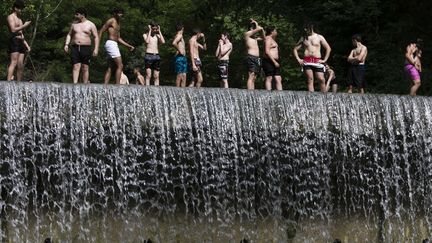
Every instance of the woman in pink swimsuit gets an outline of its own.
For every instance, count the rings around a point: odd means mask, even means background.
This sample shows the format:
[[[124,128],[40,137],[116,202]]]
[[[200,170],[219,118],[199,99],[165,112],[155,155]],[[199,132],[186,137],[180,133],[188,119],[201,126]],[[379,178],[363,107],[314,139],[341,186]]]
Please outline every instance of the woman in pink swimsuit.
[[[412,85],[410,89],[410,95],[415,96],[417,91],[421,84],[421,79],[420,75],[421,71],[421,64],[420,60],[421,56],[421,49],[420,49],[418,44],[417,43],[413,43],[409,45],[408,44],[405,56],[406,60],[405,61],[404,69],[412,81]]]

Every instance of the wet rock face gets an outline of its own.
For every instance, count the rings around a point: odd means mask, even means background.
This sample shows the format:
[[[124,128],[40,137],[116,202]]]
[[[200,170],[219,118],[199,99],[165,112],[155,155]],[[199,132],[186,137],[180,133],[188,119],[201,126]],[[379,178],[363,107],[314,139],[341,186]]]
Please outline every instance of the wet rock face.
[[[292,242],[332,242],[336,238],[343,242],[419,242],[428,237],[431,231],[432,168],[431,163],[432,99],[419,97],[330,94],[291,92],[251,92],[242,90],[123,87],[114,86],[0,83],[0,178],[1,238],[13,242],[39,242],[43,239],[65,242],[122,242],[191,242],[238,242],[244,239],[251,242]]]

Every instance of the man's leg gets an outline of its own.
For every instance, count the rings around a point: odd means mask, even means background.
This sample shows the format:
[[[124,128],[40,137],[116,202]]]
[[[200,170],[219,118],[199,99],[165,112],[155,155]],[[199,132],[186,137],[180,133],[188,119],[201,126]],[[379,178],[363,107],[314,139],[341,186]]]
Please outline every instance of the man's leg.
[[[276,90],[283,90],[282,81],[282,77],[278,75],[274,77],[275,79],[276,86]]]
[[[248,76],[247,85],[247,89],[251,90],[255,89],[255,84],[256,74],[253,72],[249,71]]]
[[[177,74],[176,77],[176,87],[183,87],[181,86],[182,82],[182,74]]]
[[[308,91],[310,92],[314,92],[314,75],[313,70],[309,69],[307,69],[304,71],[307,79],[307,83]]]
[[[196,78],[196,74],[192,79],[190,85],[189,83],[188,87],[195,87],[195,82],[196,84],[195,80]]]
[[[81,68],[81,63],[75,63],[77,64],[73,64],[72,75],[73,79],[73,83],[76,84],[77,84],[79,80],[79,76]]]
[[[25,54],[19,54],[17,65],[17,79],[15,80],[20,81],[24,80],[23,79],[24,71],[24,62]]]
[[[227,79],[222,79],[221,82],[221,87],[224,88],[229,88],[228,81]]]
[[[104,80],[104,84],[109,84],[112,72],[113,61],[114,60],[110,59],[108,61],[108,67],[105,73]]]
[[[14,72],[17,65],[20,53],[19,52],[15,52],[10,54],[10,63],[8,67],[7,81],[11,81],[13,76],[14,76]]]
[[[421,84],[421,80],[419,79],[415,80],[413,80],[412,86],[410,90],[410,95],[412,96],[416,96],[416,93],[419,88]]]
[[[272,90],[272,84],[273,76],[267,76],[265,80],[265,86],[266,90]]]
[[[196,86],[197,88],[201,87],[203,80],[202,73],[200,70],[198,73],[197,71],[196,78]]]
[[[193,72],[191,80],[191,83],[187,86],[190,87],[195,87],[196,82],[197,78],[197,72]]]
[[[181,76],[181,82],[180,86],[182,87],[186,87],[187,78],[187,74],[185,73],[180,74]]]
[[[86,84],[90,83],[89,82],[89,65],[83,64],[81,68],[82,74],[83,83]]]
[[[160,71],[154,70],[153,72],[154,84],[155,86],[159,86],[159,77]]]
[[[120,84],[121,76],[123,71],[123,67],[122,58],[120,57],[116,57],[115,59],[114,57],[114,61],[116,68],[115,74],[116,76],[116,84]]]
[[[326,90],[325,77],[323,72],[315,72],[315,76],[319,82],[320,86],[320,91],[322,92],[326,92]]]
[[[152,71],[151,68],[146,68],[146,72],[145,79],[146,86],[149,86],[150,85],[151,75]]]

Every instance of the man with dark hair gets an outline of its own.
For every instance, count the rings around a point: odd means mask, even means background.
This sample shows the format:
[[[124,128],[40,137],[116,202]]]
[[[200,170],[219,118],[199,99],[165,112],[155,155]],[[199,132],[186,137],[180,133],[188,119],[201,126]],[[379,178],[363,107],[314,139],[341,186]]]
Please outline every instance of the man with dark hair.
[[[365,71],[365,62],[368,52],[367,47],[362,44],[362,40],[360,35],[357,34],[352,36],[352,43],[354,48],[348,57],[348,62],[350,63],[350,67],[348,71],[348,93],[352,93],[353,86],[354,86],[360,89],[360,93],[364,94],[365,83],[364,79]]]
[[[221,38],[219,39],[219,43],[215,54],[218,60],[218,64],[219,76],[222,88],[227,88],[229,87],[228,83],[229,69],[229,57],[232,51],[233,47],[233,46],[229,39],[229,33],[225,32],[221,34]]]
[[[87,19],[87,10],[84,8],[78,8],[75,12],[75,22],[71,26],[66,38],[64,49],[65,53],[71,52],[71,62],[73,66],[72,74],[73,82],[74,84],[78,83],[80,72],[82,72],[82,77],[83,83],[89,83],[89,68],[91,56],[95,57],[98,55],[99,45],[99,36],[95,24]],[[95,46],[92,53],[91,46],[91,38],[92,34],[94,38],[94,42]],[[72,44],[70,50],[69,48],[69,44]]]
[[[8,52],[10,55],[10,63],[8,67],[7,80],[10,81],[12,80],[14,76],[15,68],[17,68],[16,79],[17,81],[21,81],[23,79],[24,67],[24,61],[25,53],[30,51],[30,47],[26,41],[23,32],[24,29],[28,27],[31,23],[31,21],[26,21],[23,25],[23,22],[20,18],[21,13],[25,6],[23,1],[16,1],[13,5],[12,9],[12,13],[7,17],[7,22],[10,33],[11,34],[9,44],[9,48]]]
[[[415,96],[421,84],[421,70],[422,72],[420,59],[421,57],[421,50],[423,41],[421,39],[417,39],[417,40],[412,42],[406,47],[405,60],[404,69],[406,73],[412,81],[412,85],[410,89],[410,94],[411,96]]]
[[[325,92],[326,89],[324,73],[325,73],[325,69],[324,62],[325,64],[330,56],[331,50],[329,45],[323,36],[314,32],[314,25],[311,23],[306,23],[304,27],[304,36],[300,38],[293,50],[294,55],[305,74],[307,78],[308,91],[313,92],[314,90],[314,78],[318,79],[320,83],[320,88],[321,92]],[[302,47],[304,50],[304,54],[303,59],[300,58],[298,52]],[[325,56],[323,60],[321,57],[321,47],[324,47],[325,51]]]
[[[112,12],[113,16],[109,19],[108,19],[99,32],[99,40],[103,39],[102,38],[102,34],[106,31],[108,32],[108,39],[105,44],[105,48],[108,58],[108,67],[104,79],[104,83],[107,84],[109,83],[111,76],[112,70],[115,69],[116,84],[120,84],[120,82],[123,70],[123,65],[121,56],[120,51],[118,47],[118,43],[122,44],[129,48],[130,51],[134,51],[135,47],[129,44],[121,38],[120,31],[120,20],[124,13],[122,9],[118,8],[114,8]]]
[[[261,63],[259,49],[258,41],[262,41],[264,37],[264,31],[262,27],[255,20],[251,19],[249,25],[249,29],[244,35],[245,44],[247,49],[247,54],[246,61],[248,72],[247,89],[255,89],[255,81],[257,76],[260,72],[261,68]],[[258,33],[261,36],[257,36]]]
[[[159,42],[164,45],[165,41],[160,26],[156,23],[152,21],[148,26],[149,30],[148,33],[143,34],[143,37],[146,44],[147,45],[145,57],[146,77],[145,76],[146,85],[150,85],[151,76],[153,70],[154,85],[157,86],[159,85],[159,81],[160,63],[161,59],[159,54],[158,47]]]
[[[190,38],[189,43],[189,47],[192,66],[192,69],[194,73],[194,79],[189,86],[190,87],[201,87],[203,80],[202,72],[201,67],[202,69],[202,63],[199,55],[199,51],[200,49],[205,50],[207,49],[204,32],[203,34],[200,29],[196,28],[192,31],[194,35]],[[203,45],[198,42],[201,38],[203,41]]]
[[[265,84],[266,90],[272,90],[272,81],[274,77],[277,90],[282,90],[282,80],[280,70],[279,51],[277,42],[275,40],[277,35],[277,31],[275,27],[271,26],[266,29],[265,46],[265,54],[263,60],[262,66],[266,77]]]
[[[176,49],[175,61],[176,83],[176,87],[186,87],[187,65],[186,50],[185,46],[185,42],[183,36],[184,28],[183,24],[178,23],[176,26],[176,30],[177,32],[173,41],[172,44]]]

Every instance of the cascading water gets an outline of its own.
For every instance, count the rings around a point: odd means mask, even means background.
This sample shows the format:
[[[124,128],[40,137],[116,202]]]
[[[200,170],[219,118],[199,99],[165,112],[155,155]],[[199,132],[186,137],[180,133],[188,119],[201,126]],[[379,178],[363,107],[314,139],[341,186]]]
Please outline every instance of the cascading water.
[[[432,102],[432,98],[377,95],[361,95],[252,91],[229,89],[184,89],[157,87],[5,83],[0,84],[0,178],[1,240],[8,242],[39,242],[48,237],[61,242],[142,242],[149,238],[156,242],[239,242],[243,237],[253,242],[328,242],[338,238],[345,242],[419,242],[432,234],[432,174]]]

